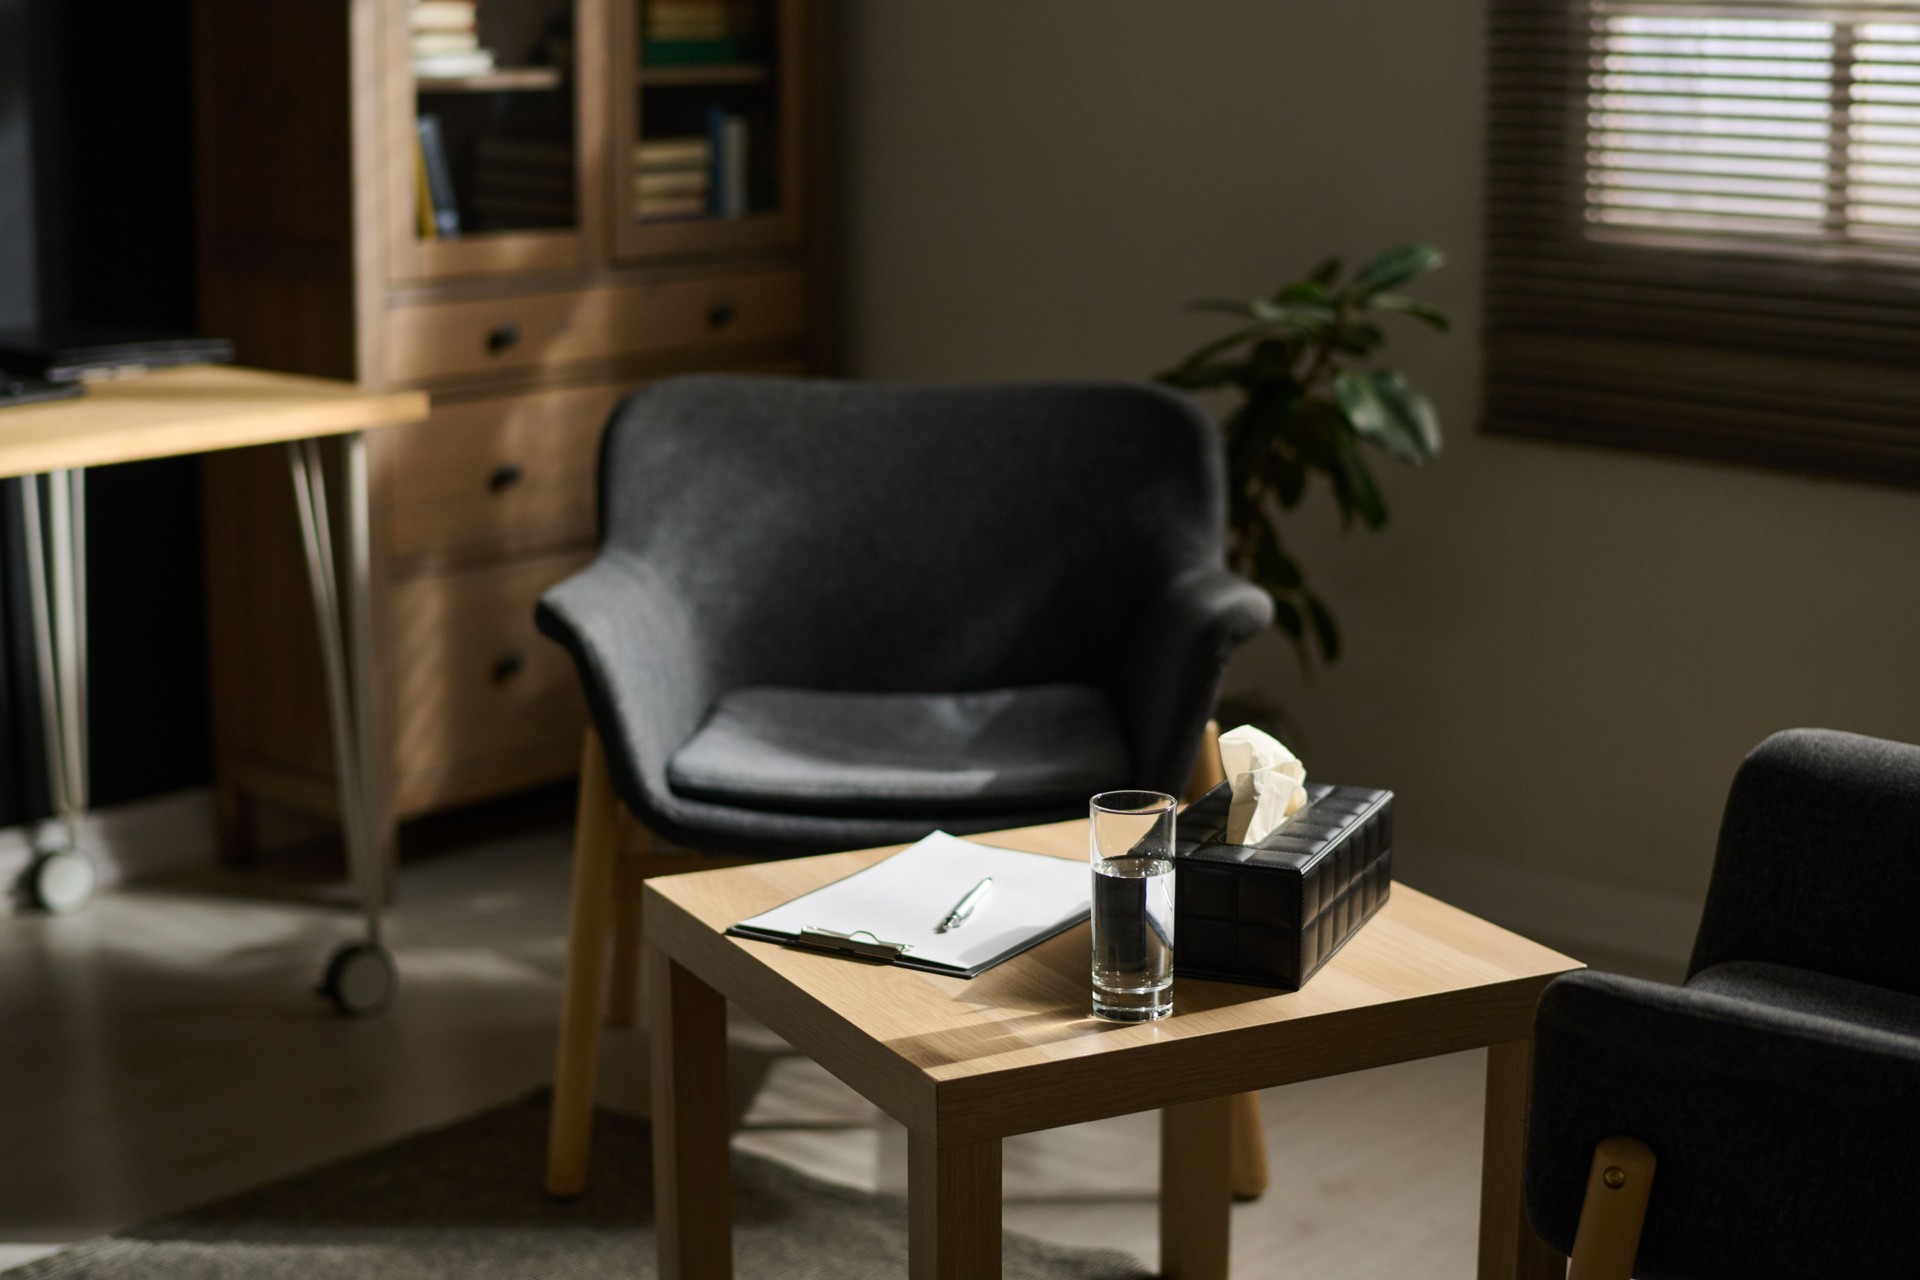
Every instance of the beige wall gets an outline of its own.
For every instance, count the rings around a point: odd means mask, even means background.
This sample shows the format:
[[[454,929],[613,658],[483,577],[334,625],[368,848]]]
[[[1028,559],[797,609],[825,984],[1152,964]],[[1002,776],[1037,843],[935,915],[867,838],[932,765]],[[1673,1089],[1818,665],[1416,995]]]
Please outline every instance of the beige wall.
[[[1915,590],[1920,494],[1478,436],[1482,5],[1460,0],[845,0],[849,58],[842,88],[850,364],[862,376],[953,379],[1150,374],[1210,333],[1209,321],[1181,313],[1186,298],[1265,292],[1330,250],[1358,255],[1399,239],[1431,238],[1453,256],[1429,289],[1460,321],[1451,339],[1403,330],[1392,349],[1441,406],[1449,433],[1443,460],[1422,474],[1381,463],[1394,520],[1383,536],[1342,536],[1324,505],[1302,517],[1292,541],[1348,630],[1349,657],[1305,686],[1283,645],[1260,644],[1235,667],[1233,683],[1281,698],[1302,727],[1299,747],[1317,777],[1390,785],[1401,795],[1403,866],[1461,857],[1543,884],[1542,874],[1678,900],[1703,889],[1725,785],[1744,750],[1773,728],[1812,723],[1920,741],[1920,601]]]

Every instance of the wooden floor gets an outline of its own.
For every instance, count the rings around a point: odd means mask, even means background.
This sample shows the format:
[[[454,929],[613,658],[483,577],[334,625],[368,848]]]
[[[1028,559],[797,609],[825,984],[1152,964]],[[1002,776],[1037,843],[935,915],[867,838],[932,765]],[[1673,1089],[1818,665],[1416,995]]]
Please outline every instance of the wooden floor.
[[[309,995],[325,954],[354,930],[337,889],[287,872],[209,873],[112,893],[73,918],[0,918],[0,1268],[117,1227],[240,1189],[510,1100],[550,1079],[565,914],[566,830],[542,813],[441,831],[403,873],[401,902],[388,927],[404,979],[402,1002],[378,1020],[343,1022]],[[1235,1274],[1341,1277],[1467,1277],[1473,1275],[1482,1060],[1475,1052],[1268,1092],[1265,1107],[1274,1183],[1264,1200],[1233,1210]],[[1148,1115],[1015,1138],[1005,1145],[1006,1226],[1061,1242],[1111,1245],[1153,1259],[1157,1123]],[[758,1026],[733,1025],[740,1146],[852,1186],[904,1190],[906,1137],[856,1096]],[[643,1031],[608,1038],[602,1101],[638,1112],[646,1095]]]

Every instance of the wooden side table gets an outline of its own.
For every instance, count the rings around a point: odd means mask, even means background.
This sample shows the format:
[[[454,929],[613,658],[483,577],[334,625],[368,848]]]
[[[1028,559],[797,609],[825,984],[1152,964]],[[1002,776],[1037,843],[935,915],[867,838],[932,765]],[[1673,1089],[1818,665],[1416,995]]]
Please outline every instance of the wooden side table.
[[[1087,930],[1079,927],[968,982],[726,937],[726,926],[880,860],[886,849],[737,867],[646,881],[643,893],[653,1065],[654,1152],[661,1273],[664,1280],[714,1280],[732,1274],[724,1003],[732,1000],[904,1124],[910,1132],[910,1273],[914,1280],[986,1280],[1000,1275],[1000,1151],[1003,1137],[1155,1108],[1162,1109],[1161,1268],[1169,1280],[1223,1280],[1228,1268],[1230,1097],[1236,1093],[1476,1047],[1488,1048],[1479,1274],[1482,1280],[1539,1280],[1564,1276],[1565,1261],[1530,1233],[1520,1195],[1532,1012],[1542,986],[1579,963],[1402,885],[1387,905],[1303,990],[1294,993],[1179,978],[1173,1018],[1128,1026],[1090,1017]],[[1075,821],[981,837],[992,843],[1083,860],[1087,826]]]

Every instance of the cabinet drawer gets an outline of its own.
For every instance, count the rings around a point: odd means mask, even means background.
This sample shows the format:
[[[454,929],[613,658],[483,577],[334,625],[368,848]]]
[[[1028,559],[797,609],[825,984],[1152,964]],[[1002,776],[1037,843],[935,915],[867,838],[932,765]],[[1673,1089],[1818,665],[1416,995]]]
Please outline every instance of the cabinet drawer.
[[[597,529],[597,469],[599,442],[610,413],[631,387],[621,384],[543,392],[436,407],[427,421],[392,429],[385,435],[391,502],[389,546],[402,559],[498,555],[592,541]]]
[[[768,340],[801,335],[806,320],[802,272],[793,270],[657,281],[562,292],[407,305],[396,308],[391,317],[388,353],[391,381],[409,382],[497,373],[520,373],[577,362],[710,344]]]
[[[498,767],[517,753],[538,752],[554,744],[575,742],[584,724],[584,703],[572,663],[562,648],[537,633],[532,619],[535,602],[546,589],[583,566],[590,556],[581,553],[524,559],[470,572],[420,577],[399,584],[392,590],[390,620],[395,686],[394,767],[401,776]]]

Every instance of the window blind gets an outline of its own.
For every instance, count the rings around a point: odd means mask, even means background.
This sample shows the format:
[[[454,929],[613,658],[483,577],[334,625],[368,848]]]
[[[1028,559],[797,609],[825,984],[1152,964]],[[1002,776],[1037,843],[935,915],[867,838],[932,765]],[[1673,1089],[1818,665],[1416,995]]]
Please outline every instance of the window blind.
[[[1711,5],[1662,0],[1491,0],[1486,429],[1643,447],[1920,484],[1920,2],[1826,5],[1780,0]]]

